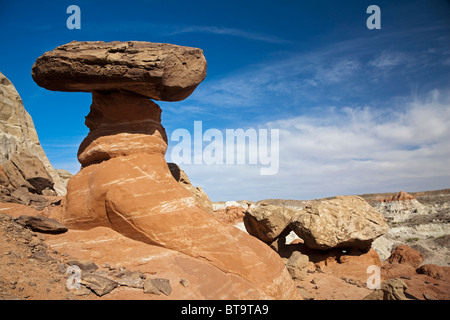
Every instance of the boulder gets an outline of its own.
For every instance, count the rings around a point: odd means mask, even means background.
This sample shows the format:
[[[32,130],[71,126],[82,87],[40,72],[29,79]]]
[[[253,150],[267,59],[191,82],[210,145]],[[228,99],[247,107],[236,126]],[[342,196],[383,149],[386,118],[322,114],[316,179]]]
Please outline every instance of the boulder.
[[[98,41],[90,42],[82,42],[72,41],[72,42],[58,47],[38,58],[32,69],[32,76],[37,84],[49,90],[85,92],[118,90],[128,92],[151,99],[169,101],[179,101],[188,97],[205,77],[207,64],[201,49],[167,44],[134,41],[122,42],[117,41],[109,42]]]
[[[270,243],[276,240],[285,230],[291,222],[294,216],[297,214],[295,210],[280,206],[272,205],[260,205],[246,211],[244,218],[245,227],[248,233],[267,243]]]
[[[93,262],[89,260],[77,259],[79,260],[71,260],[67,262],[67,265],[70,266],[74,265],[79,267],[82,271],[88,271],[86,272],[94,271],[98,269],[98,266]]]
[[[172,289],[170,283],[170,279],[156,278],[151,280],[154,286],[162,293],[167,296],[172,292]]]
[[[20,171],[14,164],[11,160],[8,160],[8,161],[4,163],[2,168],[8,180],[8,181],[7,185],[11,185],[12,187],[17,189],[24,188],[29,192],[29,190],[31,190],[35,191],[34,187],[28,182],[25,180]]]
[[[382,214],[377,211],[361,197],[355,196],[338,196],[337,198],[314,201],[297,215],[290,225],[291,229],[301,238],[308,247],[315,249],[325,250],[338,247],[343,248],[355,248],[368,250],[375,239],[387,232],[389,228]]]
[[[406,289],[408,288],[404,281],[400,279],[390,279],[381,283],[381,288],[375,290],[370,294],[362,300],[408,300],[405,294]]]
[[[389,258],[388,257],[388,262],[392,264],[393,263],[406,264],[412,266],[412,267],[417,268],[422,264],[424,260],[422,255],[419,251],[415,250],[410,247],[406,245],[398,245],[392,252]]]
[[[386,261],[384,261],[381,269],[382,277],[386,279],[395,278],[410,278],[416,275],[416,269],[410,265],[408,264],[390,263]]]
[[[400,279],[390,279],[386,281],[384,281],[381,285],[381,289],[384,293],[383,300],[407,300],[405,293],[406,289],[408,288],[404,281]]]
[[[141,272],[137,271],[132,272],[128,271],[130,272],[124,272],[122,276],[121,275],[117,281],[121,286],[126,286],[134,288],[143,288],[144,286],[144,281],[145,277]]]
[[[8,177],[12,185],[17,188],[24,187],[28,188],[30,192],[41,194],[46,188],[52,189],[54,185],[53,179],[51,178],[41,161],[36,156],[30,155],[27,151],[23,150],[21,152],[13,155],[10,160],[6,161],[3,165],[3,169]]]
[[[116,288],[119,284],[116,282],[103,276],[93,273],[82,273],[80,283],[84,285],[90,289],[99,296],[102,296],[109,293]]]
[[[16,220],[17,223],[25,227],[27,227],[34,231],[46,233],[54,233],[54,234],[66,232],[68,229],[63,225],[54,219],[41,216],[34,216],[20,215]]]
[[[7,203],[12,203],[21,204],[40,211],[44,209],[52,203],[43,196],[33,193],[29,192],[28,188],[24,187],[20,187],[16,189],[10,185],[7,187],[0,188],[0,202]],[[42,192],[47,193],[46,192],[47,189]]]
[[[159,289],[158,289],[153,281],[153,279],[148,279],[144,281],[143,286],[144,293],[149,294],[160,295],[161,293]]]
[[[289,272],[292,278],[298,280],[302,280],[306,279],[307,275],[308,266],[309,260],[308,256],[301,253],[297,251],[296,251],[294,252],[293,252],[286,265],[287,269]]]
[[[416,270],[418,274],[424,274],[438,280],[445,280],[450,281],[450,267],[446,266],[442,266],[431,264],[426,264],[421,266]]]
[[[21,203],[25,205],[30,206],[38,210],[42,210],[47,206],[49,205],[49,201],[44,197],[40,195],[32,193],[30,193],[26,187],[18,187],[20,188],[14,189],[10,192],[10,195],[16,199],[20,201],[17,203]],[[45,194],[45,189],[44,192]]]
[[[218,209],[213,211],[213,216],[220,221],[221,221],[228,224],[235,225],[238,223],[242,223],[244,217],[246,212],[246,210],[240,206],[229,206],[224,209]]]
[[[57,169],[56,171],[61,179],[63,184],[65,188],[66,189],[67,189],[67,185],[68,181],[73,175],[73,174],[66,170],[62,169]]]

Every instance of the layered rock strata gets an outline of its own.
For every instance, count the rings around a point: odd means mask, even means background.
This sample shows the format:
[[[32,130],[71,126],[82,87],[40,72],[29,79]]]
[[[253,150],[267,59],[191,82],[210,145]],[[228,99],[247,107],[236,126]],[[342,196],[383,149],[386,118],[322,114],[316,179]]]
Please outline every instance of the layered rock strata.
[[[63,195],[66,191],[65,184],[50,163],[39,141],[38,136],[32,118],[25,108],[19,94],[13,84],[0,71],[0,163],[7,179],[3,185],[8,186],[10,183],[14,188],[27,187],[31,193],[42,194],[43,190],[47,189],[59,195]]]
[[[172,101],[181,100],[189,96],[206,75],[206,61],[200,49],[143,42],[71,42],[45,54],[37,60],[33,68],[33,77],[38,84],[51,90],[92,92],[93,100],[90,111],[85,122],[90,131],[79,147],[78,157],[83,169],[69,180],[67,196],[59,220],[69,228],[78,229],[91,229],[95,227],[109,227],[132,239],[177,251],[205,262],[216,268],[230,281],[249,283],[241,297],[260,298],[297,298],[296,290],[282,261],[271,249],[256,239],[237,229],[219,222],[193,197],[191,193],[174,179],[164,158],[167,147],[167,137],[161,122],[161,108],[150,99]]]
[[[423,215],[429,213],[425,206],[420,203],[415,197],[408,193],[401,191],[398,194],[384,198],[373,206],[382,213],[392,222],[401,222],[406,220],[410,218],[415,215]]]
[[[72,42],[58,47],[52,51],[44,53],[35,63],[32,70],[33,77],[39,85],[50,90],[59,91],[91,92],[96,91],[125,91],[151,99],[169,101],[179,101],[188,97],[206,76],[206,62],[201,49],[168,44],[141,42],[136,41],[122,42],[117,41],[109,42],[98,41],[94,42],[82,42],[72,41]]]

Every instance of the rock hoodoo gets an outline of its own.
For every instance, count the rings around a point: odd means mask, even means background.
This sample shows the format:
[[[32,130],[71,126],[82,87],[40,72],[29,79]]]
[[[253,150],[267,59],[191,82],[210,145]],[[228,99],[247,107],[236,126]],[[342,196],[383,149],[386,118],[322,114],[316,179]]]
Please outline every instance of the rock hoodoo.
[[[73,42],[59,47],[37,59],[32,71],[33,78],[39,85],[51,90],[92,92],[93,102],[85,123],[91,131],[79,147],[78,158],[82,166],[81,171],[70,179],[63,209],[57,219],[70,228],[79,229],[90,229],[96,227],[109,227],[132,239],[176,251],[208,263],[222,272],[224,276],[235,284],[233,288],[241,298],[288,298],[297,297],[296,289],[280,257],[264,243],[237,229],[220,222],[193,197],[191,193],[174,179],[164,158],[167,147],[167,137],[161,122],[161,108],[151,100],[179,101],[189,96],[206,75],[206,61],[200,49],[172,45],[133,41],[129,42]]]

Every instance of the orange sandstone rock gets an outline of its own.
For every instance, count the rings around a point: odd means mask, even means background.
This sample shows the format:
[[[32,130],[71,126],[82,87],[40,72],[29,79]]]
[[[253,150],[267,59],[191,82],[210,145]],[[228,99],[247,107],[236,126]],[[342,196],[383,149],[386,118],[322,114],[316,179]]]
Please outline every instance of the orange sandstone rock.
[[[194,53],[195,61],[205,59],[197,50],[177,46],[159,47],[159,65],[163,66],[164,79],[156,78],[145,78],[144,82],[137,81],[136,91],[133,82],[138,76],[124,79],[125,85],[121,83],[117,72],[109,73],[107,65],[103,65],[104,50],[111,54],[111,48],[89,43],[72,43],[66,49],[62,46],[38,59],[33,69],[33,76],[39,84],[52,90],[93,91],[93,100],[90,113],[86,118],[86,124],[91,131],[80,145],[78,158],[82,166],[81,171],[69,180],[67,193],[59,220],[70,229],[88,230],[99,227],[108,227],[129,238],[149,245],[153,245],[181,253],[211,266],[224,275],[234,284],[247,283],[247,292],[241,297],[257,297],[275,299],[299,298],[298,294],[281,258],[266,245],[257,239],[233,227],[220,222],[183,187],[173,177],[164,158],[167,147],[167,137],[160,121],[161,108],[147,98],[179,100],[186,97],[203,78],[198,76],[199,64],[170,59],[175,51],[177,57],[189,56]],[[130,44],[124,43],[124,53],[118,61],[123,65],[133,65],[137,60],[144,61],[146,56],[140,51],[129,50]],[[62,76],[68,75],[68,85],[61,87],[56,84],[52,74],[47,71],[54,69]],[[95,54],[99,59],[91,58],[92,46],[96,46]],[[119,43],[113,43],[113,53],[121,47]],[[180,64],[183,68],[168,67],[172,64]],[[105,86],[100,79],[95,73],[103,75]],[[181,82],[169,80],[171,74]],[[140,44],[133,44],[133,48],[141,48]],[[55,66],[51,62],[56,55]],[[83,75],[89,80],[83,83]],[[167,98],[163,93],[174,95]],[[85,69],[79,65],[88,64]],[[182,90],[175,94],[174,89]],[[149,87],[148,92],[143,82]]]
[[[395,262],[401,264],[406,264],[412,266],[412,267],[417,268],[422,264],[424,260],[422,255],[419,251],[415,250],[410,247],[406,245],[398,245],[392,252],[388,260],[391,264]]]

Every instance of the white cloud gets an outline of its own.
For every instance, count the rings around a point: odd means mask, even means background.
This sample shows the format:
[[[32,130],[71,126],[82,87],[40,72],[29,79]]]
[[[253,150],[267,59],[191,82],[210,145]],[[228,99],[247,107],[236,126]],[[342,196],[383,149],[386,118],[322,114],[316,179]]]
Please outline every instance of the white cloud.
[[[301,116],[264,123],[263,127],[280,129],[280,169],[277,175],[264,177],[259,175],[259,166],[242,165],[214,166],[200,165],[182,166],[190,176],[192,183],[201,185],[214,200],[281,198],[307,199],[342,194],[358,194],[370,192],[383,192],[405,190],[414,191],[434,189],[447,187],[450,180],[450,168],[448,162],[450,152],[450,94],[434,90],[425,97],[411,99],[400,106],[382,112],[372,107],[324,108],[322,115],[308,116]]]
[[[228,126],[257,126],[280,129],[280,158],[278,175],[260,177],[260,166],[238,165],[182,165],[195,185],[199,185],[215,200],[282,198],[308,199],[341,194],[355,194],[404,190],[415,191],[449,187],[450,171],[448,164],[450,152],[450,94],[448,86],[438,78],[428,79],[424,84],[424,76],[432,73],[440,76],[439,69],[431,69],[434,54],[441,58],[442,53],[406,53],[387,49],[378,54],[368,49],[364,40],[356,39],[311,52],[298,52],[283,56],[268,62],[250,66],[217,80],[206,81],[189,99],[211,110],[216,108],[225,109],[224,117],[232,114],[236,116]],[[431,87],[439,88],[426,94],[407,95]]]
[[[293,42],[274,36],[265,34],[250,32],[238,29],[225,27],[209,26],[185,26],[169,33],[169,35],[174,35],[186,33],[202,33],[223,35],[234,36],[244,38],[246,39],[259,41],[277,44],[288,44]]]
[[[371,192],[412,191],[446,188],[450,179],[450,125],[450,89],[443,79],[442,62],[447,57],[442,49],[430,50],[423,48],[413,52],[395,49],[399,36],[385,39],[382,51],[374,50],[377,46],[371,39],[355,39],[335,44],[310,52],[301,51],[275,56],[272,60],[245,67],[221,78],[203,83],[189,99],[197,106],[210,110],[222,110],[220,116],[226,119],[226,128],[257,127],[280,129],[280,157],[278,174],[264,177],[260,175],[260,165],[187,165],[182,165],[195,185],[199,185],[215,200],[282,198],[308,199],[341,194],[358,194]],[[430,87],[437,89],[424,94]],[[220,122],[222,118],[213,118]]]
[[[382,69],[390,69],[397,66],[404,64],[408,64],[412,59],[412,58],[404,53],[398,52],[391,52],[383,51],[382,53],[378,55],[375,59],[371,60],[368,64],[375,67]]]
[[[341,81],[355,73],[359,69],[360,63],[356,60],[344,59],[334,63],[330,66],[323,67],[319,65],[317,68],[317,71],[315,75],[315,80],[326,83],[335,83]]]

